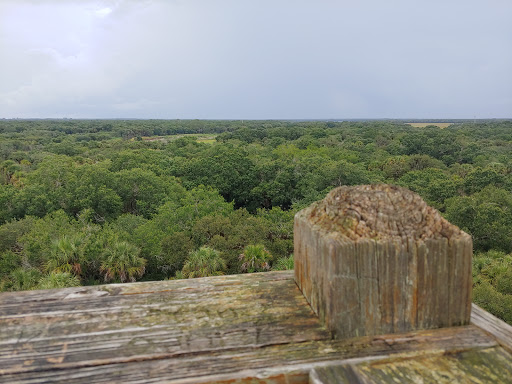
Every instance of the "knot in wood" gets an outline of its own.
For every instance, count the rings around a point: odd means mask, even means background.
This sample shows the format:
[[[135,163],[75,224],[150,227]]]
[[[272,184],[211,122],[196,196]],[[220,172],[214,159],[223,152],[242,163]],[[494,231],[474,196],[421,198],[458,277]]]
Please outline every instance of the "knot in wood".
[[[449,238],[466,235],[461,230],[444,219],[437,210],[427,205],[419,195],[405,188],[391,185],[381,184],[377,185],[343,186],[333,190],[322,200],[314,204],[309,212],[309,220],[329,232],[336,232],[353,240],[364,239],[388,239],[399,238],[403,240],[410,239]]]

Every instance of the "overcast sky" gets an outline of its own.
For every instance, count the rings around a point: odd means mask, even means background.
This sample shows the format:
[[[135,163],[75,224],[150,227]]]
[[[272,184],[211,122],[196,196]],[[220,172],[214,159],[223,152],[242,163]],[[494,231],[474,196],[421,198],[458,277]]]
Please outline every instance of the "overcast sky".
[[[512,0],[504,0],[196,0],[0,0],[0,118],[28,117],[256,119],[397,118],[489,118],[512,117]]]

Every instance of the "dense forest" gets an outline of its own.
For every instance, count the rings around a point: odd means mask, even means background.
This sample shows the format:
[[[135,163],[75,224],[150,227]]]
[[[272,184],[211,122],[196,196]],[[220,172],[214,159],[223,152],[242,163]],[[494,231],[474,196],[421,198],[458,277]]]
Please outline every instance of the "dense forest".
[[[181,278],[293,268],[293,219],[295,212],[321,198],[335,186],[374,183],[390,183],[404,186],[418,193],[449,220],[473,236],[475,253],[473,258],[474,302],[512,324],[512,121],[458,122],[442,129],[434,125],[418,128],[399,121],[338,122],[153,120],[0,120],[0,291],[23,290],[142,280]]]

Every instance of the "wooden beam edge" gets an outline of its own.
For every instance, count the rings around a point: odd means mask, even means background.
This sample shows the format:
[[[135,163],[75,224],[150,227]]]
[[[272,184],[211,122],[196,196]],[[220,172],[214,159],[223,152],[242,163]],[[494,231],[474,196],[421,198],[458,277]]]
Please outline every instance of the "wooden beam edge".
[[[409,359],[422,358],[442,355],[447,354],[454,354],[476,349],[485,350],[491,348],[497,348],[497,345],[493,346],[489,345],[472,348],[443,348],[427,350],[414,351],[390,353],[381,355],[335,359],[313,362],[284,365],[280,367],[272,367],[265,369],[247,369],[238,371],[234,373],[227,373],[208,375],[198,377],[182,378],[170,381],[170,384],[248,384],[256,382],[261,382],[254,379],[259,380],[263,383],[283,382],[284,383],[294,382],[300,383],[309,381],[310,384],[322,384],[318,377],[315,370],[335,366],[355,366],[362,363],[401,359]]]
[[[81,301],[108,296],[143,295],[153,294],[161,292],[203,290],[242,285],[259,285],[279,283],[283,281],[294,281],[293,270],[287,270],[228,275],[206,277],[191,279],[187,279],[156,281],[144,281],[129,283],[106,284],[91,286],[86,286],[40,290],[35,290],[8,292],[0,292],[0,306],[18,306],[36,303],[59,302],[63,300]]]
[[[506,323],[483,309],[474,303],[472,303],[472,309],[470,323],[478,327],[495,338],[500,345],[510,353],[512,353],[512,326]]]

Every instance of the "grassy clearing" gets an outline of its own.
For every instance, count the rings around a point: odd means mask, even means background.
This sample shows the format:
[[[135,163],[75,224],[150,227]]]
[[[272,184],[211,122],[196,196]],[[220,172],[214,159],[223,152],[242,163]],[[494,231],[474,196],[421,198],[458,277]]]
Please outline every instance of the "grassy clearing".
[[[196,141],[199,142],[204,143],[211,144],[216,142],[216,134],[212,134],[214,135],[202,135],[198,137],[197,137]]]
[[[205,143],[210,144],[216,142],[217,134],[181,134],[177,135],[163,136],[158,136],[142,137],[142,140],[147,141],[162,141],[167,142],[175,140],[179,138],[186,137],[190,137],[195,138],[197,142]],[[132,139],[132,141],[134,140],[136,139]]]
[[[453,124],[454,123],[406,123],[414,127],[423,128],[427,127],[428,126],[436,126],[440,128],[445,128]]]

